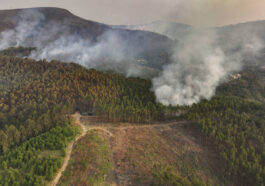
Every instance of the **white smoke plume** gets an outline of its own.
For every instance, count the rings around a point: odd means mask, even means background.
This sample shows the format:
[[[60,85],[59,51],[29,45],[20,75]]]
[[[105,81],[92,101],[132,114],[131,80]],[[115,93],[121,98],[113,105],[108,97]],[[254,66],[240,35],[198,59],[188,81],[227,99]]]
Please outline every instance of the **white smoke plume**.
[[[214,46],[215,36],[213,33],[208,32],[201,35],[197,34],[190,36],[181,44],[175,49],[175,53],[173,57],[174,62],[164,67],[161,74],[153,79],[153,87],[158,101],[165,105],[189,105],[197,102],[203,98],[208,98],[212,97],[217,86],[226,76],[229,73],[240,68],[240,65],[236,59],[231,63],[228,62],[222,50],[218,46]],[[231,67],[228,67],[229,63]]]
[[[174,55],[172,57],[172,63],[163,67],[163,70],[158,77],[153,78],[153,89],[156,95],[157,101],[165,105],[190,105],[198,102],[202,99],[210,99],[215,93],[216,88],[219,84],[227,79],[228,75],[241,69],[243,65],[242,60],[251,55],[252,56],[258,53],[264,46],[256,36],[245,38],[237,36],[236,42],[225,40],[229,43],[228,46],[220,46],[219,38],[215,29],[210,29],[208,30],[197,30],[192,33],[181,40],[181,42],[175,49]],[[232,52],[229,50],[235,50]]]
[[[102,70],[112,70],[117,71],[124,74],[128,76],[139,76],[143,74],[142,70],[136,63],[134,59],[134,53],[127,51],[120,39],[115,33],[110,32],[106,32],[100,39],[97,43],[92,43],[88,40],[81,39],[77,36],[63,36],[51,43],[47,45],[40,50],[33,51],[29,57],[39,60],[41,59],[52,60],[68,61],[77,63],[88,68],[94,68]]]
[[[126,41],[122,38],[114,30],[109,30],[105,32],[94,42],[89,39],[80,37],[78,34],[69,34],[69,27],[59,25],[55,23],[45,24],[41,24],[45,22],[45,16],[37,10],[33,9],[27,9],[21,13],[13,21],[14,23],[19,22],[15,28],[4,31],[0,33],[0,50],[2,50],[12,46],[36,47],[36,50],[31,53],[29,57],[38,60],[45,59],[49,61],[54,60],[58,60],[68,62],[75,62],[87,68],[95,68],[101,70],[112,70],[127,75],[125,76],[144,77],[144,67],[138,64],[137,56],[139,52],[135,46],[127,45]]]
[[[157,101],[165,105],[190,105],[198,102],[202,99],[210,99],[215,93],[215,89],[219,84],[227,79],[228,75],[241,69],[243,65],[243,60],[250,56],[255,56],[258,51],[263,48],[264,42],[251,31],[243,34],[235,32],[222,35],[225,31],[220,32],[218,28],[215,29],[195,30],[185,35],[182,34],[171,58],[171,62],[161,67],[161,71],[158,76],[152,78],[153,88]],[[119,34],[111,30],[106,32],[98,38],[96,42],[81,37],[77,34],[67,34],[67,27],[59,26],[54,23],[44,24],[46,18],[40,12],[33,10],[28,10],[20,14],[19,23],[14,29],[7,30],[0,33],[0,49],[4,49],[12,46],[36,47],[38,49],[31,53],[30,57],[36,59],[58,60],[78,63],[88,68],[94,68],[102,70],[112,70],[130,76],[144,77],[146,72],[146,66],[142,65],[136,60],[139,52],[139,48],[123,41]]]
[[[44,17],[40,12],[32,10],[33,11],[26,11],[20,14],[18,18],[13,20],[12,21],[14,25],[16,22],[19,22],[17,26],[13,29],[7,30],[0,33],[0,37],[1,41],[0,44],[0,48],[1,50],[7,48],[11,46],[15,46],[15,47],[23,45],[27,45],[31,38],[33,39],[35,35],[37,35],[39,30],[36,28],[38,28],[38,24],[44,19]]]

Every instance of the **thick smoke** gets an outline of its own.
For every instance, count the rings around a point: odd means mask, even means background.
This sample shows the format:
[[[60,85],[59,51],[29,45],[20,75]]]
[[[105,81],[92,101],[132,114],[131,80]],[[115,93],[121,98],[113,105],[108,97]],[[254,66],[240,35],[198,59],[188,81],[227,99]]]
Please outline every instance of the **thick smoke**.
[[[208,33],[195,34],[186,38],[175,50],[175,53],[172,59],[173,63],[166,65],[160,75],[160,76],[153,78],[153,87],[158,101],[165,105],[189,105],[198,102],[202,98],[208,98],[212,97],[217,86],[228,74],[241,68],[238,59],[226,59],[226,57],[222,50],[214,43],[216,37],[214,33],[206,32]]]
[[[163,70],[158,77],[153,78],[153,89],[156,95],[157,101],[165,105],[190,105],[198,102],[202,99],[210,99],[215,93],[216,87],[222,82],[227,80],[229,74],[239,71],[245,63],[242,62],[250,56],[252,56],[252,61],[255,56],[263,47],[263,43],[260,42],[260,39],[253,35],[249,35],[246,37],[237,35],[235,41],[229,40],[232,38],[226,38],[223,45],[220,45],[220,38],[225,39],[219,35],[215,29],[209,29],[207,30],[195,30],[184,38],[182,38],[181,42],[175,49],[174,55],[172,57],[172,63],[163,67]]]
[[[93,43],[88,40],[84,40],[77,36],[62,36],[55,41],[47,45],[41,50],[37,50],[32,53],[29,57],[36,59],[41,59],[67,61],[74,62],[79,64],[88,68],[94,68],[102,70],[111,70],[123,73],[128,76],[139,76],[143,74],[142,69],[136,62],[138,62],[133,59],[136,54],[131,51],[128,51],[124,44],[116,34],[112,32],[107,32],[102,35],[97,43]]]
[[[0,49],[4,49],[13,46],[18,47],[16,46],[26,45],[30,44],[36,35],[38,35],[39,29],[38,31],[39,26],[38,26],[44,18],[44,17],[40,12],[32,10],[33,11],[24,11],[23,13],[19,14],[18,18],[14,19],[12,19],[12,23],[15,24],[18,22],[18,25],[13,29],[7,30],[0,33],[0,38],[1,40],[0,45]]]
[[[240,70],[244,64],[243,60],[254,57],[262,49],[264,44],[252,29],[241,32],[232,28],[224,29],[215,28],[202,30],[194,29],[187,34],[181,34],[181,37],[177,36],[178,40],[171,58],[171,62],[160,67],[161,71],[157,76],[152,79],[154,91],[158,102],[167,105],[190,105],[198,102],[202,99],[210,99],[215,93],[215,89],[221,82],[226,81],[230,74]],[[84,38],[77,34],[69,34],[67,27],[59,26],[54,23],[45,24],[45,17],[39,12],[35,10],[27,11],[21,13],[19,20],[19,24],[13,29],[0,33],[0,49],[16,46],[36,47],[38,49],[31,53],[30,57],[36,59],[58,60],[78,63],[88,68],[94,68],[102,70],[111,70],[122,73],[128,76],[144,77],[146,72],[146,67],[140,64],[143,60],[136,60],[140,53],[138,48],[123,40],[118,33],[110,29],[101,35],[96,42],[90,39]],[[263,33],[260,29],[257,33]]]
[[[67,26],[62,26],[52,22],[45,24],[45,16],[37,10],[33,9],[27,9],[21,13],[13,20],[14,24],[19,21],[19,24],[13,29],[7,30],[1,33],[0,34],[0,50],[13,46],[36,47],[36,50],[32,52],[29,57],[38,60],[45,59],[49,61],[53,60],[57,60],[77,63],[88,68],[94,68],[102,70],[112,70],[127,75],[125,76],[144,77],[144,67],[139,64],[139,60],[137,58],[139,52],[135,46],[127,45],[127,41],[120,37],[116,31],[110,29],[98,37],[96,42],[91,39],[81,37],[80,35],[71,33],[71,32]]]

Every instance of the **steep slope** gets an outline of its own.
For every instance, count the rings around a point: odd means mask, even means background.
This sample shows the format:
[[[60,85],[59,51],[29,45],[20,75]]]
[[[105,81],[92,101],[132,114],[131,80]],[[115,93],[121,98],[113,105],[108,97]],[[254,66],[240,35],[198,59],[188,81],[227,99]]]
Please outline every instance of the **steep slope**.
[[[109,27],[106,25],[102,24],[91,21],[86,20],[76,16],[71,13],[67,10],[58,8],[47,8],[43,7],[45,8],[35,8],[21,9],[5,10],[1,10],[0,13],[1,18],[0,23],[0,31],[3,31],[9,29],[13,29],[18,25],[21,20],[25,18],[29,20],[30,19],[34,20],[26,15],[30,15],[34,17],[32,18],[40,18],[36,16],[41,16],[42,22],[42,27],[46,27],[44,26],[50,24],[54,23],[57,24],[61,26],[67,26],[69,29],[69,33],[79,32],[80,35],[84,34],[88,31],[91,31],[88,33],[92,35],[96,38],[99,35],[103,33]]]
[[[56,8],[31,8],[27,9],[7,10],[0,10],[1,21],[0,19],[0,41],[1,39],[0,49],[3,49],[14,46],[35,47],[38,49],[32,53],[31,57],[37,59],[41,59],[45,58],[51,60],[53,59],[65,61],[73,61],[89,67],[101,67],[105,65],[110,69],[114,65],[108,65],[109,61],[119,62],[121,64],[139,64],[139,59],[144,59],[145,63],[144,66],[149,66],[155,68],[161,67],[161,65],[167,62],[173,42],[165,36],[145,31],[136,31],[120,29],[114,29],[107,25],[83,19],[72,14],[67,10]],[[125,62],[130,61],[130,63]]]
[[[162,34],[172,39],[179,41],[176,45],[175,54],[179,52],[176,51],[183,49],[182,43],[184,47],[187,42],[190,46],[194,42],[204,45],[204,43],[199,43],[201,40],[208,43],[213,45],[211,46],[215,48],[222,51],[228,59],[229,56],[238,55],[235,60],[241,60],[241,65],[243,64],[246,66],[255,66],[258,68],[265,68],[264,58],[265,54],[265,21],[261,21],[249,22],[219,27],[205,28],[198,28],[183,24],[171,22],[157,21],[155,22],[149,23],[141,25],[127,25],[111,26],[114,28],[120,28],[132,30],[139,30],[150,31],[155,33]]]
[[[109,160],[113,160],[116,172],[110,172],[111,181],[117,181],[121,183],[152,183],[160,185],[183,183],[190,183],[207,182],[214,183],[235,181],[237,185],[264,185],[264,145],[265,117],[264,92],[265,82],[263,77],[264,71],[249,70],[241,73],[240,78],[232,79],[217,89],[218,96],[209,101],[205,100],[190,107],[166,107],[156,103],[154,93],[150,91],[151,81],[138,78],[126,78],[119,74],[86,69],[78,65],[71,63],[36,61],[24,58],[1,56],[0,61],[0,140],[0,179],[1,185],[30,185],[38,180],[41,185],[51,180],[62,164],[66,146],[69,141],[64,139],[69,135],[73,137],[74,133],[70,132],[66,115],[71,114],[76,110],[98,116],[89,118],[99,122],[112,122],[102,126],[89,126],[93,131],[98,129],[110,138],[113,155],[107,156],[100,156],[100,162],[93,161],[97,156],[90,156],[85,153],[87,149],[93,152],[105,155],[109,151],[109,147],[104,145],[105,150],[101,148],[101,143],[93,148],[82,147],[83,155],[93,158],[88,159],[95,169],[83,168],[93,175],[96,181],[104,180],[105,171],[109,168]],[[187,122],[181,125],[177,122],[180,114],[185,114],[187,119],[191,119],[195,122]],[[219,163],[213,159],[217,159],[223,162],[220,175],[215,169]],[[97,162],[101,165],[104,174],[97,169]],[[175,125],[164,122],[170,118]],[[212,158],[210,151],[217,152]],[[151,124],[161,120],[161,124]],[[204,149],[210,144],[209,151]],[[138,123],[133,125],[123,122]],[[79,164],[71,164],[80,168]],[[76,149],[76,155],[81,155]],[[196,133],[189,133],[194,129]],[[81,165],[83,159],[79,158]],[[164,161],[159,160],[164,157]]]
[[[67,115],[71,114],[75,110],[79,110],[83,112],[91,112],[94,114],[99,115],[101,120],[125,121],[138,122],[143,119],[150,123],[153,117],[163,117],[162,106],[155,103],[155,99],[153,94],[150,90],[150,82],[146,80],[135,78],[126,78],[121,75],[108,72],[101,72],[94,70],[88,70],[76,64],[56,62],[36,61],[28,59],[0,56],[0,147],[0,185],[45,185],[52,180],[56,173],[61,167],[66,151],[65,147],[73,138],[76,134],[76,129],[71,124]]]
[[[255,65],[264,66],[265,36],[265,21],[257,21],[255,22],[249,22],[232,25],[225,26],[221,27],[211,28],[211,30],[215,32],[217,36],[218,45],[222,47],[223,51],[229,54],[234,53],[238,51],[245,51],[245,53],[241,56],[247,65]]]

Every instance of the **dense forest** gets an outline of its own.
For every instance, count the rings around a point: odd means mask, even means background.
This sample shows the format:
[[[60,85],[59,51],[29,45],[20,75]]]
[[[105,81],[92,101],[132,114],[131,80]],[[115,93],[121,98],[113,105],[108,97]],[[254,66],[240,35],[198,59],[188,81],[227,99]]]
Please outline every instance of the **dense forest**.
[[[87,70],[77,65],[57,62],[49,62],[43,61],[35,62],[34,60],[11,57],[0,57],[0,79],[1,83],[0,100],[0,134],[1,142],[0,146],[2,152],[6,151],[8,147],[19,143],[32,136],[35,136],[62,122],[57,118],[64,114],[71,112],[75,109],[87,112],[92,112],[103,120],[110,121],[147,122],[163,119],[162,105],[156,104],[154,94],[149,91],[151,84],[149,81],[135,78],[126,78],[121,75],[108,72],[101,72],[94,70]],[[9,139],[7,142],[4,138]]]
[[[34,137],[24,142],[20,145],[13,148],[7,153],[0,155],[0,170],[0,184],[4,186],[17,185],[22,185],[26,186],[33,185],[44,185],[48,183],[54,176],[57,171],[62,165],[62,159],[64,155],[64,150],[69,141],[73,139],[77,132],[77,129],[73,127],[68,124],[62,127],[56,127],[36,137]]]
[[[151,85],[150,81],[137,78],[126,78],[121,75],[108,72],[100,72],[92,69],[88,70],[76,64],[62,63],[53,61],[51,62],[42,61],[36,62],[32,60],[12,57],[0,57],[0,63],[1,71],[0,73],[1,89],[2,100],[0,105],[5,112],[9,112],[13,109],[10,107],[18,107],[27,103],[39,105],[43,103],[48,105],[63,104],[69,107],[86,111],[91,110],[96,114],[109,121],[149,122],[155,120],[163,119],[163,114],[161,111],[163,106],[156,103],[154,94],[150,91]]]
[[[126,78],[119,74],[115,74],[111,72],[100,72],[94,69],[88,70],[76,64],[57,62],[36,61],[26,58],[13,57],[18,53],[25,53],[33,48],[11,48],[0,53],[0,86],[0,170],[0,185],[45,185],[53,178],[54,174],[61,165],[65,147],[77,132],[75,128],[70,127],[67,115],[72,113],[76,110],[86,113],[91,113],[106,121],[149,122],[163,119],[162,105],[156,104],[154,94],[148,90],[152,87],[150,81],[136,78]]]
[[[69,125],[70,121],[67,115],[77,110],[84,113],[91,113],[97,116],[101,121],[118,122],[149,123],[169,119],[169,116],[174,116],[174,112],[181,109],[183,114],[182,118],[186,118],[193,121],[195,127],[200,128],[201,134],[206,143],[211,143],[224,163],[223,171],[224,179],[232,179],[238,185],[265,185],[265,143],[264,139],[265,129],[265,90],[264,75],[256,69],[250,69],[242,71],[242,77],[238,79],[231,79],[217,88],[217,95],[210,100],[204,100],[189,107],[166,107],[156,102],[154,94],[151,90],[151,81],[138,78],[127,78],[122,75],[111,72],[103,72],[92,69],[88,70],[76,64],[54,61],[48,62],[44,60],[36,61],[26,58],[13,57],[18,53],[22,56],[26,56],[29,51],[35,48],[11,48],[11,49],[0,52],[0,167],[0,185],[42,185],[48,182],[61,164],[61,159],[64,155],[63,150],[68,142],[77,134],[77,130]],[[50,151],[56,152],[54,157],[47,155],[39,156],[37,155]]]
[[[231,179],[239,185],[265,185],[265,141],[264,137],[265,131],[265,89],[264,76],[253,69],[247,69],[242,74],[242,78],[238,79],[233,79],[217,88],[217,95],[209,101],[205,100],[193,105],[188,111],[187,115],[187,119],[193,120],[196,126],[200,128],[203,135],[204,140],[209,143],[210,141],[225,163],[223,169],[224,175],[224,179]]]

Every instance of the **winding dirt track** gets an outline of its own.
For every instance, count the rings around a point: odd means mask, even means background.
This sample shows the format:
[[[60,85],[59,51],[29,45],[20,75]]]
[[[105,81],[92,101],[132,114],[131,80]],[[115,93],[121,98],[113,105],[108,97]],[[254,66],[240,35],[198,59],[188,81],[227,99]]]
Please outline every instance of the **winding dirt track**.
[[[91,126],[85,126],[80,120],[81,116],[80,113],[76,112],[76,113],[72,115],[73,121],[74,119],[75,124],[80,126],[82,130],[82,133],[78,136],[75,139],[75,140],[70,143],[69,144],[66,149],[66,156],[65,158],[62,166],[57,173],[55,177],[50,184],[50,186],[56,186],[59,181],[62,174],[66,168],[69,162],[71,155],[74,143],[84,136],[89,131],[94,130],[98,130],[102,131],[107,134],[111,137],[113,137],[113,134],[107,129],[115,129],[115,127],[109,127]],[[153,127],[167,126],[179,124],[183,124],[188,123],[185,121],[181,121],[177,122],[164,124],[160,124],[144,125],[136,126],[138,125],[130,126],[120,126],[119,129],[138,128],[144,128],[152,126]]]
[[[56,186],[59,181],[62,174],[66,168],[69,162],[71,155],[74,143],[84,136],[88,131],[95,130],[100,130],[106,133],[110,136],[112,137],[113,135],[111,132],[106,129],[102,127],[87,127],[81,122],[80,121],[81,116],[80,113],[76,112],[76,113],[72,115],[72,117],[74,121],[75,124],[80,126],[82,130],[82,133],[78,136],[76,137],[74,141],[73,141],[67,146],[66,151],[66,156],[65,158],[62,166],[57,173],[55,177],[50,184],[50,186]]]
[[[78,113],[76,113],[73,115],[72,116],[74,120],[75,124],[80,125],[80,126],[82,130],[82,131],[81,135],[77,136],[74,141],[71,142],[67,147],[66,152],[66,156],[64,160],[63,164],[59,171],[56,175],[56,176],[53,180],[50,185],[53,186],[57,185],[58,181],[59,181],[61,176],[62,176],[62,173],[66,168],[69,162],[74,143],[77,141],[87,133],[87,129],[80,121],[80,117],[82,116]]]

